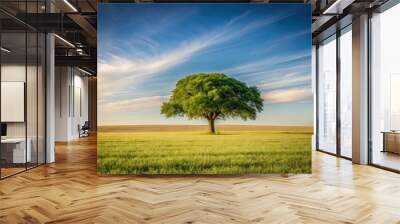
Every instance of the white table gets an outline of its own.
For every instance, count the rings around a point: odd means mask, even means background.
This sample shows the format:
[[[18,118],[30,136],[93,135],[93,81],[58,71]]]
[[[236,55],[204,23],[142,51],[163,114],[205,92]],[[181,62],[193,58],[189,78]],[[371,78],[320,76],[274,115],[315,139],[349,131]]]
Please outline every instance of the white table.
[[[27,139],[23,138],[4,138],[6,139],[1,139],[1,144],[9,146],[9,145],[13,145],[13,163],[22,163],[31,162],[31,145],[32,143],[30,138]],[[25,149],[25,141],[26,139],[28,144],[27,143],[26,152]]]

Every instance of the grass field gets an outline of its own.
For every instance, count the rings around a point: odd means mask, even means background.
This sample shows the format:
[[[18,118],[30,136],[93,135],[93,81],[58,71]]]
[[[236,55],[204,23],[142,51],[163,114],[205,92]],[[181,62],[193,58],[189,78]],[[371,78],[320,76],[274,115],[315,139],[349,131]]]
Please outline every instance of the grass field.
[[[277,173],[311,173],[311,137],[312,129],[307,127],[298,127],[222,125],[218,126],[219,134],[214,135],[208,134],[206,126],[191,126],[144,125],[140,126],[107,126],[99,127],[98,138],[98,172],[104,174],[254,174]]]

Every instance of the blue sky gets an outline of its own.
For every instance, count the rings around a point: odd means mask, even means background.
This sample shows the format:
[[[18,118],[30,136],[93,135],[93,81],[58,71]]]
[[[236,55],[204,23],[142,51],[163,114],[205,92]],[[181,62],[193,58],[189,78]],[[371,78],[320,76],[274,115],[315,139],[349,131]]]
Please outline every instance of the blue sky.
[[[177,80],[193,73],[222,72],[261,90],[264,101],[264,110],[254,121],[226,120],[219,123],[242,124],[306,125],[312,125],[311,60],[311,15],[309,6],[300,4],[99,4],[98,25],[98,102],[99,124],[206,124],[206,121],[196,120],[188,120],[184,118],[166,118],[160,114],[160,106],[171,94]]]

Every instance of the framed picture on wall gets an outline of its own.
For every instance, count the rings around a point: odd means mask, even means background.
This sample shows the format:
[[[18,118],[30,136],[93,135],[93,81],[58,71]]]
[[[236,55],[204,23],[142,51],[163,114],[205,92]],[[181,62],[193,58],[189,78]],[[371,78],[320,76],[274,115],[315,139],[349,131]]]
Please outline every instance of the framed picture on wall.
[[[254,174],[277,173],[311,173],[311,145],[313,107],[311,85],[311,10],[309,5],[300,4],[123,4],[99,4],[98,25],[98,172],[104,174]]]

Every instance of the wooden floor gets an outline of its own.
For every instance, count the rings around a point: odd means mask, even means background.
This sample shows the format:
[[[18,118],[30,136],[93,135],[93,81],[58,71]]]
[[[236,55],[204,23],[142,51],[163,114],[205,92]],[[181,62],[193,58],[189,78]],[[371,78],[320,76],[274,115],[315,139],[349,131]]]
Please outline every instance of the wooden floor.
[[[393,153],[389,152],[383,152],[376,150],[373,155],[373,162],[378,165],[391,168],[396,170],[400,170],[400,155],[398,154]]]
[[[122,176],[104,177],[96,175],[96,140],[92,138],[81,141],[57,146],[57,163],[40,167],[7,179],[0,181],[0,223],[165,223],[336,223],[400,223],[400,175],[372,167],[353,165],[348,161],[318,152],[313,153],[313,175],[298,175],[286,177],[277,175],[263,176],[219,177],[136,177]]]
[[[0,177],[5,177],[10,176],[17,173],[25,171],[26,169],[25,167],[21,168],[17,168],[11,167],[12,168],[6,167],[8,168],[1,168],[1,174],[2,176]]]

